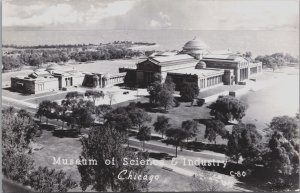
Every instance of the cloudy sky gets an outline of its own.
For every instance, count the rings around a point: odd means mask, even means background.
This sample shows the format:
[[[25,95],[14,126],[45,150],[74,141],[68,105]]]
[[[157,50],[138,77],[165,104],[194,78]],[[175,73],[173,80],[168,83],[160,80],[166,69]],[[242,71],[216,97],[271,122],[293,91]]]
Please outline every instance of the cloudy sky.
[[[3,18],[2,22],[4,27],[43,27],[48,28],[88,30],[89,29],[183,29],[208,30],[298,30],[299,24],[299,1],[295,0],[3,0]]]

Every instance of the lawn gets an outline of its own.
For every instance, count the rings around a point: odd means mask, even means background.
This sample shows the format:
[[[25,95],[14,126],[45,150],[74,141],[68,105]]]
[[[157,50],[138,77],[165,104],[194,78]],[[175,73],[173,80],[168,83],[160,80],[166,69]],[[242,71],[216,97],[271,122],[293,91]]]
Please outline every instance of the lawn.
[[[207,106],[207,104],[200,107],[198,106],[191,106],[190,103],[181,103],[179,107],[175,107],[170,109],[167,113],[158,112],[152,113],[154,112],[149,112],[149,114],[152,118],[151,122],[146,124],[152,127],[152,133],[156,133],[153,128],[153,124],[156,120],[158,115],[163,115],[170,118],[169,124],[170,123],[172,128],[181,127],[182,122],[186,120],[192,120],[199,121],[213,118],[209,115],[210,110]],[[213,143],[208,141],[208,140],[204,138],[205,130],[206,129],[205,125],[199,123],[198,126],[198,131],[197,136],[193,139],[191,140],[197,140],[198,142],[209,143]],[[223,139],[219,136],[217,136],[217,144],[226,144],[228,141]],[[226,127],[230,132],[230,126],[226,126]]]
[[[69,166],[65,165],[53,165],[53,156],[58,157],[70,159],[77,159],[81,152],[81,143],[79,138],[61,138],[52,136],[52,131],[43,130],[43,134],[36,139],[36,145],[42,148],[40,150],[36,150],[32,153],[32,157],[35,161],[36,166],[46,166],[55,169],[61,169],[65,171],[69,175],[79,184],[81,179],[80,173],[78,171],[76,165]],[[191,191],[189,183],[190,183],[190,177],[179,174],[172,172],[167,171],[159,167],[155,166],[149,166],[149,174],[156,175],[160,176],[159,180],[155,181],[155,179],[149,186],[149,191],[180,191],[178,192],[187,191]],[[77,187],[71,190],[75,192],[80,192],[82,191],[80,187]],[[91,191],[89,188],[87,191]]]
[[[190,184],[192,179],[191,177],[186,176],[172,172],[173,171],[168,171],[155,166],[150,166],[150,172],[148,173],[155,175],[159,175],[159,180],[153,182],[149,184],[149,191],[156,192],[165,192],[163,191],[172,192],[179,192],[192,191]]]
[[[48,93],[43,95],[39,97],[34,95],[32,99],[28,99],[25,101],[32,103],[38,104],[45,100],[56,101],[56,100],[60,100],[64,99],[68,92],[57,91],[57,92]]]

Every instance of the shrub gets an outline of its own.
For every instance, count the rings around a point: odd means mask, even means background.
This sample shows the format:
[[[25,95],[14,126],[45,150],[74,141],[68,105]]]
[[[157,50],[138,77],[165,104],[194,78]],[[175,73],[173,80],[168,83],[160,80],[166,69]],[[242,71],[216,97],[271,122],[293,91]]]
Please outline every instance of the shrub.
[[[197,99],[197,106],[201,106],[204,105],[205,101],[205,99]]]

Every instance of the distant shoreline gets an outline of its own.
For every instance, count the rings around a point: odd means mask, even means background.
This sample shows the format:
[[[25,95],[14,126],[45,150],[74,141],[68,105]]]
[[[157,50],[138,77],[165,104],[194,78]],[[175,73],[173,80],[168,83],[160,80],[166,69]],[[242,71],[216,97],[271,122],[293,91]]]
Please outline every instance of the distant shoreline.
[[[129,47],[129,49],[138,50],[147,50],[159,47],[159,45],[157,44],[153,44],[155,45],[134,45],[131,47]]]

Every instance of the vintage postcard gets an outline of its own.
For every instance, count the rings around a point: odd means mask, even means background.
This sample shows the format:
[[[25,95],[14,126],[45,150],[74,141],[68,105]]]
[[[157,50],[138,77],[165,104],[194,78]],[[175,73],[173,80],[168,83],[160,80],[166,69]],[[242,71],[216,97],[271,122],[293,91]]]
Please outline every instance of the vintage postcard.
[[[2,192],[219,192],[250,192],[299,191],[299,1],[294,0],[57,0],[2,0],[2,111],[1,118],[2,140]]]

